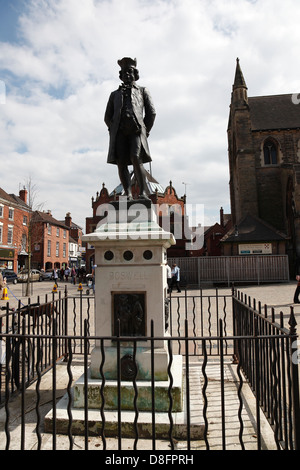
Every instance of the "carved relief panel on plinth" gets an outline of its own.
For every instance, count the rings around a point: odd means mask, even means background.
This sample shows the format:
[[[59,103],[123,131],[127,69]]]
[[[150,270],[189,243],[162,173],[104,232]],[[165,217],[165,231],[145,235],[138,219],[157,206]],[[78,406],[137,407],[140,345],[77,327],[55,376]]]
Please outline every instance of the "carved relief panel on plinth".
[[[146,328],[145,293],[135,292],[128,293],[127,291],[123,293],[112,293],[113,311],[113,336],[118,336],[118,332],[122,336],[146,336]],[[120,327],[120,332],[118,331]]]

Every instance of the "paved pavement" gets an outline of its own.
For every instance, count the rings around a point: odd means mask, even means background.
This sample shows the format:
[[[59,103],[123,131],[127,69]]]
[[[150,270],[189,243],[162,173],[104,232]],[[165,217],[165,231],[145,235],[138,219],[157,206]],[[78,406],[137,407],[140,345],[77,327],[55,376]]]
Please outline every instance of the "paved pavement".
[[[209,386],[207,390],[208,401],[209,445],[212,450],[220,450],[222,446],[221,410],[220,395],[220,369],[218,361],[211,360],[207,367],[208,380]],[[226,448],[232,450],[240,449],[238,434],[239,428],[238,416],[239,403],[237,395],[238,379],[236,373],[236,367],[229,359],[225,366]],[[275,309],[276,314],[283,310],[285,319],[287,323],[292,304],[295,287],[295,283],[267,285],[257,286],[253,285],[240,288],[241,292]],[[255,450],[257,445],[255,422],[255,399],[245,383],[243,389],[244,406],[243,411],[244,430],[243,437],[246,449]],[[25,449],[37,449],[36,423],[37,419],[35,399],[36,395],[35,391],[36,383],[27,390],[25,403],[26,415],[26,427]],[[9,425],[10,435],[10,449],[20,449],[21,429],[22,425],[20,413],[21,397],[14,397],[9,407],[10,417]],[[40,386],[41,396],[39,411],[43,418],[52,408],[52,394],[51,390],[52,376],[51,371],[44,375]],[[61,362],[57,368],[57,398],[64,397],[68,380],[65,363]],[[261,413],[262,432],[263,436],[262,444],[264,449],[276,449],[271,429]],[[29,301],[22,294],[22,285],[9,285],[8,295],[11,306],[17,306],[18,298],[25,304]],[[53,282],[47,281],[34,284],[32,297],[33,301],[37,295],[52,294]],[[6,411],[4,407],[0,411],[0,451],[6,447],[7,439],[5,428]],[[83,372],[82,358],[76,358],[72,367],[72,371],[74,382]],[[53,449],[53,434],[44,433],[42,428],[42,449],[46,450]],[[56,435],[56,441],[57,449],[66,450],[71,446],[68,437],[63,435]],[[88,443],[89,450],[103,449],[100,437],[90,437]],[[86,444],[82,436],[74,436],[73,450],[84,450]],[[157,450],[165,450],[170,451],[170,442],[166,440],[159,440],[156,444]],[[116,438],[107,438],[107,450],[117,450],[119,444]],[[146,440],[139,440],[137,449],[144,450],[152,448],[152,441]],[[129,450],[133,448],[133,439],[122,439],[122,450]],[[192,449],[197,450],[205,449],[205,441],[192,441]],[[176,441],[175,450],[182,451],[186,450],[186,442]],[[294,305],[296,317],[300,321],[300,305]],[[77,286],[67,285],[71,294],[77,292]],[[230,289],[220,287],[219,292],[224,294],[230,293]],[[199,369],[201,365],[195,361],[191,367]],[[215,288],[204,290],[205,294],[213,293]],[[59,284],[59,290],[64,290],[65,283]],[[200,388],[197,382],[193,386]],[[2,300],[1,305],[6,304]],[[191,388],[191,397],[193,392]]]
[[[293,306],[294,312],[300,323],[300,304],[293,304],[294,293],[296,286],[295,281],[290,283],[258,285],[253,285],[237,287],[237,289],[249,297],[251,301],[256,300],[256,305],[260,301],[263,307],[265,303],[268,307],[268,312],[271,312],[271,308],[274,308],[275,315],[279,315],[280,311],[284,313],[284,318],[288,320],[290,313],[290,307]],[[28,299],[24,294],[24,285],[20,284],[14,285],[9,283],[8,290],[9,302],[11,307],[17,307],[19,298],[24,305],[28,304]],[[37,282],[32,284],[32,291],[31,298],[34,303],[37,296],[41,296],[42,300],[44,295],[52,296],[52,290],[54,285],[53,281]],[[58,285],[58,292],[64,293],[64,289],[67,288],[70,295],[78,295],[78,285],[75,286],[70,283],[60,282]],[[231,289],[225,287],[221,287],[217,289],[221,295],[230,295]],[[216,290],[213,286],[208,288],[203,288],[203,294],[208,295],[213,295]],[[198,289],[193,289],[187,293],[191,295],[198,293]],[[0,306],[5,305],[5,301],[0,300]],[[87,286],[83,284],[84,293]],[[184,291],[182,291],[181,296],[184,296]],[[53,297],[57,299],[57,294]]]

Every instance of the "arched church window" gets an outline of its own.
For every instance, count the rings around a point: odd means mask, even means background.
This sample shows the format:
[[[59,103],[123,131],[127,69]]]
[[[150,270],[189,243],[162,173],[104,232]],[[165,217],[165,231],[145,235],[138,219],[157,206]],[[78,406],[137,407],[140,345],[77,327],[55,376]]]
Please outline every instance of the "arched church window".
[[[278,162],[278,149],[276,143],[272,140],[267,140],[264,144],[263,153],[264,151],[264,164],[267,165],[276,165]]]

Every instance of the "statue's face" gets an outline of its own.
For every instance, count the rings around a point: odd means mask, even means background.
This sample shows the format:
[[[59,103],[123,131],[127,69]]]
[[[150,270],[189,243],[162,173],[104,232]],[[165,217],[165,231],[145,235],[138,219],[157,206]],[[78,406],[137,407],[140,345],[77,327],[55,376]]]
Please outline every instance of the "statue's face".
[[[135,74],[134,67],[128,67],[122,71],[122,81],[126,84],[132,84],[135,80]]]

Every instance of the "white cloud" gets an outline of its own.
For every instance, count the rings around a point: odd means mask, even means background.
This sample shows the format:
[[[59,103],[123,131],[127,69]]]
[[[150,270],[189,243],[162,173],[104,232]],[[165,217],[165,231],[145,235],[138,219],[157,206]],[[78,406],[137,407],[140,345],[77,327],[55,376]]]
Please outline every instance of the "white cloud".
[[[6,173],[9,177],[0,183],[7,192],[17,192],[19,186],[31,175],[39,187],[41,201],[46,201],[54,216],[61,219],[70,210],[74,221],[84,226],[86,217],[91,215],[90,199],[101,189],[103,181],[110,191],[119,183],[116,166],[106,164],[108,134],[103,117],[109,93],[119,85],[117,60],[124,56],[137,57],[141,84],[150,90],[157,110],[157,118],[149,140],[153,160],[152,167],[154,176],[166,187],[171,179],[180,196],[185,191],[182,182],[187,182],[188,203],[205,203],[208,220],[217,219],[220,207],[229,210],[227,138],[226,134],[232,85],[235,69],[235,59],[239,56],[250,95],[298,92],[300,71],[298,57],[300,4],[292,0],[262,0],[258,1],[236,0],[93,0],[29,0],[19,20],[19,42],[0,44],[0,80],[5,81],[7,93],[5,106],[0,104],[1,160],[5,161]]]

